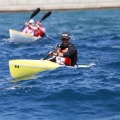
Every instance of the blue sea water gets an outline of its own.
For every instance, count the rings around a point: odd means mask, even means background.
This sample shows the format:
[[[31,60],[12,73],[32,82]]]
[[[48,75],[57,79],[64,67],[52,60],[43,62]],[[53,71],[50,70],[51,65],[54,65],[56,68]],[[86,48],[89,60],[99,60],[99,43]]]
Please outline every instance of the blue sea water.
[[[29,44],[16,44],[8,42],[9,38],[9,29],[21,30],[25,22],[30,18],[31,12],[11,13],[0,13],[0,80],[0,120],[22,120],[20,119],[29,120],[95,120],[120,120],[120,9],[103,9],[101,10],[89,10],[67,11],[52,11],[52,14],[46,19],[41,23],[46,27],[47,33],[47,37],[43,38],[39,41]],[[9,60],[16,59],[40,59],[46,57],[49,51],[54,51],[55,47],[57,43],[61,43],[60,38],[61,33],[65,31],[70,32],[72,38],[71,42],[75,44],[78,49],[79,57],[79,64],[93,64],[95,65],[87,68],[60,68],[50,71],[42,72],[37,75],[25,80],[19,80],[14,81],[11,77],[8,64]],[[47,12],[41,12],[33,18],[36,20],[39,19]]]

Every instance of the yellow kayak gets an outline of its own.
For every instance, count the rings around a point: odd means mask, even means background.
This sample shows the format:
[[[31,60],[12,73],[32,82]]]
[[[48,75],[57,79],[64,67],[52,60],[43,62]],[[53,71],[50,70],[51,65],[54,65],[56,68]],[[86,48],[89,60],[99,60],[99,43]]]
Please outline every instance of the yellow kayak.
[[[9,63],[9,68],[11,76],[16,79],[16,78],[20,78],[26,76],[39,73],[40,72],[42,72],[48,70],[52,70],[59,67],[60,66],[56,63],[52,62],[48,60],[32,60],[24,59],[20,59],[18,60],[10,60]]]
[[[84,65],[80,65],[70,66],[60,65],[56,63],[52,62],[48,60],[37,60],[23,59],[19,59],[17,60],[10,60],[9,63],[9,67],[10,73],[12,77],[12,78],[19,79],[23,78],[23,77],[25,78],[29,76],[31,76],[44,71],[56,69],[56,68],[61,67],[77,68],[88,68],[95,65],[95,63],[92,63]]]

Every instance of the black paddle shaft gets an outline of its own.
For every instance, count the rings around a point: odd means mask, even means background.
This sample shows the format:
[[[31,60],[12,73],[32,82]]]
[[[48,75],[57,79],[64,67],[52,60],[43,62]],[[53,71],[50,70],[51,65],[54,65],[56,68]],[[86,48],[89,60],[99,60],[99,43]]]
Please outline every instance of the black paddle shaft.
[[[51,11],[47,12],[42,18],[41,21],[42,21],[47,18],[47,17],[51,15]]]
[[[40,8],[37,8],[32,14],[30,17],[28,21],[31,19],[40,12]],[[21,30],[21,32],[24,28],[25,26],[25,24]]]
[[[48,54],[47,56],[42,59],[45,60],[50,56]]]
[[[40,12],[40,8],[37,8],[32,14],[29,20],[34,17],[34,16]]]

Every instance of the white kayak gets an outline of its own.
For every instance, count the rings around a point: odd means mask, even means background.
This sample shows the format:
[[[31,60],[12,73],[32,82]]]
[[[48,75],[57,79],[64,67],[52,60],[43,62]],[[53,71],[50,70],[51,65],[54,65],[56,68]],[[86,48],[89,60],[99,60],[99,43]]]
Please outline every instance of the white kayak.
[[[23,59],[19,59],[17,60],[10,60],[9,63],[9,67],[10,73],[13,79],[14,78],[16,79],[21,78],[27,76],[36,74],[44,71],[51,70],[61,67],[62,67],[77,68],[75,67],[80,68],[88,68],[96,64],[93,63],[85,65],[70,66],[60,65],[56,63],[52,62],[48,60],[44,60],[40,59],[42,60],[37,60]]]
[[[19,31],[11,29],[9,29],[10,38],[10,42],[17,43],[31,43],[35,41],[36,41],[42,37],[36,37],[29,34],[23,33]]]

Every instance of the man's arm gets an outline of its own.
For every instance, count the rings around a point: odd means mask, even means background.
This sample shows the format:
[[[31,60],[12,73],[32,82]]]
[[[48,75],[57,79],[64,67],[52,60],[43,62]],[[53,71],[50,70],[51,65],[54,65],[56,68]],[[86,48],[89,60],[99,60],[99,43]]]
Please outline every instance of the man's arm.
[[[76,51],[76,48],[73,46],[69,46],[68,48],[68,52],[63,53],[63,57],[69,57],[73,55]]]

